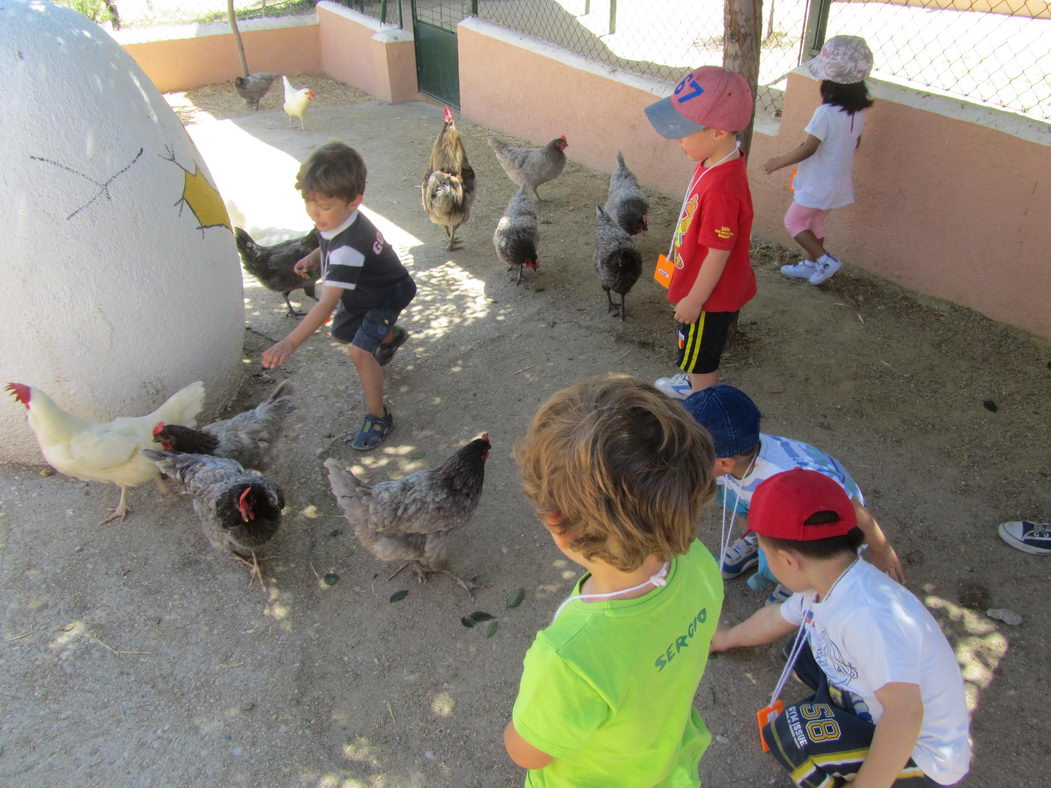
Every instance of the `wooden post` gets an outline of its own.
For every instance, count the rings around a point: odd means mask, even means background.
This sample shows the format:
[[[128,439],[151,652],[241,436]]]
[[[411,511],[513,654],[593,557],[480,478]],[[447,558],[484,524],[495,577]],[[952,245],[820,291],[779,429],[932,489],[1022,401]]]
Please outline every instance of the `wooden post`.
[[[740,73],[748,81],[754,99],[757,93],[762,22],[762,0],[724,0],[724,38],[723,67]],[[737,136],[746,155],[750,149],[754,119],[753,111],[753,121]]]
[[[234,6],[234,0],[227,0],[228,16],[230,25],[234,38],[244,77],[246,78],[250,76],[243,44],[236,21],[236,14]]]

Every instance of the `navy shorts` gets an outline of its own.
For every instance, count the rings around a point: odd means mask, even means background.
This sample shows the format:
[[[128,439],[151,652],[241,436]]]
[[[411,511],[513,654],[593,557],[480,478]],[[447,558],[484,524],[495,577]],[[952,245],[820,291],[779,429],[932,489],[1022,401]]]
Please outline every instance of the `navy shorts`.
[[[702,312],[693,324],[677,323],[678,339],[678,368],[684,372],[695,374],[706,374],[718,370],[730,327],[738,312]]]
[[[406,277],[381,291],[351,291],[351,306],[347,306],[341,298],[331,328],[332,336],[338,341],[351,344],[371,353],[379,346],[395,324],[400,313],[414,298],[417,289],[412,277]]]

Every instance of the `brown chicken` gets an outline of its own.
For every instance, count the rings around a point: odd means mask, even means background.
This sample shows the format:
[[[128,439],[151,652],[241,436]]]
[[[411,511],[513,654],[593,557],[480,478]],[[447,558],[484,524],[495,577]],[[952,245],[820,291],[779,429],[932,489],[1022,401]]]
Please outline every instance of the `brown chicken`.
[[[263,246],[255,242],[243,228],[235,227],[236,242],[243,268],[258,279],[265,288],[282,294],[286,303],[288,317],[299,317],[305,314],[294,309],[289,299],[289,293],[300,288],[310,297],[316,300],[315,283],[312,279],[305,279],[294,272],[293,267],[298,260],[318,248],[319,243],[316,230],[311,230],[307,235],[270,246]]]
[[[260,102],[270,89],[277,76],[267,72],[258,72],[245,77],[237,76],[234,81],[235,88],[240,96],[245,100],[248,107],[258,111]]]
[[[457,229],[468,220],[476,192],[475,173],[468,161],[467,155],[450,109],[445,106],[443,116],[443,126],[433,144],[426,173],[422,183],[422,204],[431,222],[444,227],[449,239],[448,251],[458,248],[455,235]]]
[[[273,446],[280,436],[288,409],[287,395],[291,392],[291,383],[283,380],[267,398],[253,409],[196,429],[176,424],[157,423],[153,430],[154,439],[165,451],[202,454],[233,459],[246,468],[265,470],[269,465]]]
[[[526,186],[537,200],[542,201],[537,190],[538,186],[554,179],[562,172],[566,163],[565,148],[569,145],[563,134],[561,137],[551,140],[547,145],[538,148],[516,147],[491,137],[488,141],[494,152],[498,161],[510,179],[517,184]]]
[[[478,504],[484,481],[484,465],[492,445],[486,433],[464,446],[437,468],[415,472],[399,480],[366,485],[337,460],[330,458],[325,461],[331,487],[339,505],[362,545],[374,556],[383,561],[405,561],[389,580],[411,564],[420,583],[433,573],[447,574],[471,595],[474,587],[446,569],[449,536],[469,521]]]
[[[252,579],[261,578],[255,551],[272,538],[279,528],[285,503],[282,490],[278,485],[257,472],[244,469],[236,460],[197,454],[182,454],[163,451],[143,450],[143,454],[163,473],[183,483],[192,497],[194,510],[200,520],[203,532],[214,548],[230,553],[238,560],[252,567]]]

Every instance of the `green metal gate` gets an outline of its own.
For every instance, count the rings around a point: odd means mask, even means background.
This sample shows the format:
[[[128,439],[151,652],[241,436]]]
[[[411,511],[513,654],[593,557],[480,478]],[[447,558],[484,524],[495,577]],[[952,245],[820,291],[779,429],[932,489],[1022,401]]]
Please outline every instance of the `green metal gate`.
[[[456,25],[466,16],[477,13],[477,0],[412,0],[411,5],[418,88],[423,93],[458,109],[460,105]]]

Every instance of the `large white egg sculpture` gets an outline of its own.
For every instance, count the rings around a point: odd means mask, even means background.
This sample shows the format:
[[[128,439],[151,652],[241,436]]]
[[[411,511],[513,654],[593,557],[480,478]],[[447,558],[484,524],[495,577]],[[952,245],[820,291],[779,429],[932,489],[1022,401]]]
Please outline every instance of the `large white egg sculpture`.
[[[4,0],[0,5],[0,107],[4,107],[0,131],[0,213],[4,218],[0,262],[0,298],[5,303],[0,346],[0,385],[10,380],[38,387],[73,414],[96,419],[145,414],[178,389],[195,380],[205,381],[209,408],[223,403],[232,395],[240,377],[244,319],[241,272],[226,210],[200,155],[169,106],[135,62],[102,29],[75,11],[38,0]],[[21,406],[5,396],[0,404],[0,460],[40,463],[42,458]]]

